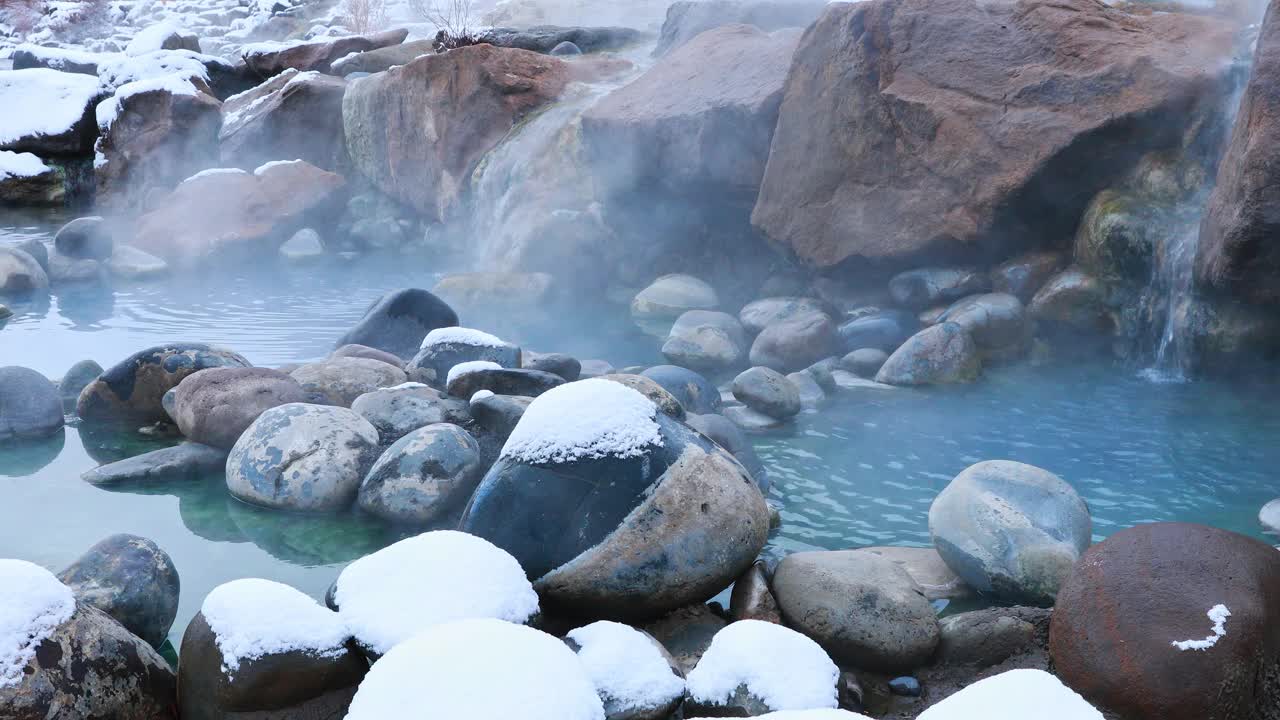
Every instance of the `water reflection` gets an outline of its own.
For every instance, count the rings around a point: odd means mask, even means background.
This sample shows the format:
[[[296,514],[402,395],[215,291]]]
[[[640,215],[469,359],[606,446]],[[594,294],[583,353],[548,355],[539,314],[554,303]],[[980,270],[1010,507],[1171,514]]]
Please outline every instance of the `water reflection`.
[[[0,477],[10,477],[19,478],[34,475],[54,461],[62,451],[65,443],[65,430],[61,429],[47,439],[15,441],[0,444]]]

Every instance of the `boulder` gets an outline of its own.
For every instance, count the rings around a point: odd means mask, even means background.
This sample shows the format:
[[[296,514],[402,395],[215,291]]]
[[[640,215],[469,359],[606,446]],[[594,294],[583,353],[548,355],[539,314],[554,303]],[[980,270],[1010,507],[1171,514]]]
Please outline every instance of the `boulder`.
[[[451,307],[435,295],[425,290],[412,288],[392,291],[383,296],[370,307],[360,321],[339,339],[336,345],[359,344],[389,352],[407,361],[414,357],[428,333],[438,328],[458,326],[458,316]]]
[[[159,277],[168,273],[170,267],[164,260],[132,246],[121,244],[114,248],[111,257],[104,262],[106,268],[113,277],[128,280],[143,280]]]
[[[600,621],[569,631],[564,642],[576,652],[604,705],[604,720],[668,720],[684,698],[685,686],[683,675],[674,659],[660,643],[649,634],[620,623]],[[626,668],[626,672],[618,673],[619,668]]]
[[[65,411],[74,412],[77,400],[84,388],[99,377],[105,371],[98,363],[89,359],[78,362],[68,369],[58,384],[58,392]]]
[[[365,658],[348,644],[350,635],[338,615],[292,587],[261,579],[242,579],[223,584],[211,591],[185,631],[181,645],[178,682],[181,716],[195,720],[222,720],[233,717],[320,718],[343,716],[368,668]]]
[[[344,510],[355,498],[361,481],[376,457],[379,440],[377,432],[370,423],[346,408],[293,403],[264,411],[241,436],[232,449],[226,463],[226,480],[228,489],[234,497],[249,503],[273,508],[304,511]]]
[[[867,348],[877,349],[891,354],[910,337],[920,330],[921,324],[917,318],[910,313],[899,310],[877,310],[848,320],[839,326],[838,332],[842,346],[846,352]]]
[[[1035,295],[1028,307],[1029,315],[1047,331],[1090,334],[1102,334],[1111,332],[1116,326],[1116,321],[1107,301],[1106,290],[1098,280],[1078,267],[1072,266],[1052,277]]]
[[[173,419],[184,436],[195,442],[229,450],[249,426],[267,409],[290,403],[306,402],[307,394],[295,378],[278,371],[265,368],[212,368],[188,375],[175,389]]]
[[[194,52],[200,52],[199,40],[196,35],[168,22],[162,22],[142,28],[130,41],[123,50],[127,56],[137,56],[158,50],[188,50]]]
[[[436,53],[435,40],[431,38],[423,38],[371,50],[353,53],[339,58],[331,63],[329,74],[346,77],[354,73],[380,73],[393,67],[406,65],[421,56]]]
[[[281,257],[290,262],[297,263],[309,262],[324,256],[325,248],[323,241],[315,230],[308,228],[303,228],[295,233],[281,245],[278,251]]]
[[[771,324],[763,329],[752,343],[748,361],[755,366],[765,366],[781,372],[791,372],[803,369],[833,354],[838,344],[836,328],[829,315],[815,312]]]
[[[446,327],[431,330],[423,340],[421,348],[408,365],[408,369],[421,368],[433,371],[437,378],[446,378],[453,367],[465,362],[484,361],[493,362],[504,368],[521,368],[521,348],[492,335],[475,329],[456,327]],[[458,397],[470,398],[469,394]]]
[[[679,315],[660,351],[668,361],[676,365],[703,371],[725,370],[740,365],[745,358],[748,347],[745,333],[737,318],[726,313],[700,310],[692,310]]]
[[[121,421],[152,422],[169,420],[169,416],[162,404],[162,397],[189,375],[204,369],[229,367],[244,368],[251,366],[247,360],[234,352],[200,343],[173,343],[155,346],[139,352],[112,366],[84,388],[77,401],[77,414],[85,421]]]
[[[365,358],[337,357],[301,366],[290,373],[291,378],[300,385],[304,395],[309,401],[349,408],[358,397],[381,388],[392,387],[407,382],[406,372],[382,361]]]
[[[1030,328],[1022,302],[1013,295],[1001,293],[988,293],[967,297],[952,304],[938,318],[937,323],[954,323],[967,331],[984,356],[1004,358],[1019,354],[1028,347],[1030,339]]]
[[[654,323],[655,330],[661,324],[665,335],[666,328],[665,323],[673,321],[689,310],[713,310],[719,306],[719,299],[714,289],[707,283],[693,276],[681,274],[673,274],[660,277],[635,296],[631,303],[631,314],[636,321],[643,324]]]
[[[817,409],[826,403],[827,399],[826,391],[820,385],[813,374],[807,371],[792,372],[784,376],[797,391],[800,404],[802,409]]]
[[[482,471],[479,443],[465,430],[453,424],[433,424],[412,431],[392,444],[374,464],[360,485],[357,504],[366,512],[391,522],[425,525],[465,503],[479,482]]]
[[[780,624],[782,620],[779,608],[765,574],[763,561],[757,560],[744,574],[735,580],[730,601],[730,615],[735,621],[748,620],[758,620]]]
[[[766,468],[754,451],[754,446],[734,423],[720,414],[695,414],[691,413],[686,416],[686,423],[731,453],[755,479],[763,494],[767,494],[770,486]]]
[[[467,363],[456,367],[449,374],[447,384],[447,394],[457,398],[471,398],[477,392],[485,390],[501,395],[536,397],[555,387],[565,384],[564,379],[558,375],[540,371],[514,368],[486,367],[469,368]]]
[[[888,355],[885,351],[875,348],[862,348],[849,353],[841,359],[841,367],[863,378],[874,378],[880,369],[888,359]]]
[[[911,337],[887,359],[875,377],[876,382],[892,385],[906,386],[971,382],[979,376],[982,370],[982,363],[978,348],[969,332],[957,323],[948,322],[926,328]]]
[[[799,413],[802,407],[798,388],[786,377],[776,371],[763,367],[753,367],[735,377],[732,386],[734,397],[753,409],[775,418],[784,420],[793,417]]]
[[[827,306],[823,302],[812,298],[798,297],[771,297],[756,300],[749,303],[741,309],[738,316],[743,328],[753,335],[758,334],[766,327],[775,323],[815,313],[827,313]]]
[[[1280,554],[1269,545],[1225,530],[1183,523],[1151,523],[1123,530],[1087,551],[1060,590],[1050,626],[1050,650],[1056,673],[1072,688],[1104,710],[1132,720],[1211,718],[1228,720],[1264,717],[1280,704],[1274,676],[1280,650],[1280,630],[1274,598],[1280,597]]]
[[[935,656],[935,664],[967,664],[982,668],[999,664],[1011,657],[1025,652],[1037,642],[1037,626],[1047,623],[1052,613],[1048,609],[1015,607],[1010,608],[991,608],[950,615],[940,620],[940,640]]]
[[[510,396],[479,393],[473,396],[469,404],[470,413],[479,427],[501,442],[505,442],[534,398],[519,396]]]
[[[928,600],[967,600],[973,598],[976,593],[956,573],[949,568],[935,549],[929,548],[890,546],[858,548],[853,552],[873,554],[888,560],[902,567],[919,586]]]
[[[931,656],[939,640],[939,626],[936,614],[920,587],[902,567],[890,560],[871,553],[855,551],[818,551],[795,553],[784,558],[774,572],[772,586],[784,619],[789,624],[815,639],[836,659],[862,669],[877,672],[909,671],[924,664]]]
[[[549,372],[560,376],[568,382],[578,381],[581,375],[581,362],[574,357],[561,353],[536,353],[524,352],[522,358],[521,368]]]
[[[0,121],[0,151],[35,154],[42,157],[66,155],[82,155],[91,151],[96,137],[95,106],[102,96],[97,77],[42,68],[0,71],[0,106],[13,108],[26,107],[33,102],[38,103],[41,111],[37,114],[16,113]]]
[[[327,38],[309,42],[263,43],[242,47],[243,58],[249,69],[263,79],[271,78],[288,70],[328,72],[333,62],[348,55],[401,44],[409,34],[405,28],[361,35],[354,35],[336,38]]]
[[[906,263],[939,256],[977,258],[1031,249],[1044,238],[1064,237],[1073,230],[1088,200],[1150,150],[1180,145],[1185,129],[1222,104],[1235,30],[1228,20],[1185,13],[1139,14],[1091,0],[1026,0],[994,6],[975,0],[882,0],[863,3],[832,3],[808,31],[795,54],[753,223],[809,264],[828,268],[852,259]],[[974,46],[991,50],[975,57]]]
[[[153,541],[135,535],[117,534],[100,541],[58,575],[58,579],[73,591],[79,604],[95,607],[113,618],[131,632],[158,649],[165,642],[177,613],[180,588],[179,576],[171,558]]]
[[[526,28],[494,27],[482,33],[480,40],[499,47],[514,48],[535,52],[553,54],[556,48],[565,43],[572,43],[583,53],[617,50],[640,42],[644,37],[644,33],[631,27],[565,27],[550,25],[540,25]]]
[[[1069,260],[1064,253],[1051,251],[1032,251],[1008,260],[994,268],[990,274],[993,292],[1012,294],[1025,304],[1030,303],[1033,297],[1048,280],[1064,268]]]
[[[582,116],[582,137],[593,164],[608,171],[601,174],[604,193],[625,193],[639,186],[658,185],[675,192],[702,192],[734,197],[746,206],[753,202],[763,176],[788,68],[801,32],[797,29],[767,33],[748,25],[733,25],[711,29],[661,58],[639,78],[609,94]]]
[[[64,422],[62,402],[55,385],[37,371],[18,366],[0,367],[0,441],[41,439],[62,432]]]
[[[639,392],[655,404],[660,411],[676,419],[686,419],[686,413],[682,404],[674,395],[652,379],[645,376],[625,373],[612,373],[599,378],[622,384]]]
[[[972,294],[985,292],[990,289],[990,279],[984,274],[969,268],[922,268],[901,273],[890,279],[889,293],[895,303],[910,310],[918,311],[942,303],[947,303]]]
[[[49,286],[49,279],[45,270],[36,259],[26,252],[12,247],[0,247],[0,295],[19,295],[45,289]]]
[[[680,606],[708,599],[748,568],[763,546],[768,528],[768,510],[755,482],[728,452],[661,412],[639,392],[607,380],[591,379],[554,388],[532,402],[478,488],[459,526],[512,552],[532,580],[546,607],[590,617],[619,619],[654,617]]]
[[[672,365],[659,365],[644,370],[640,375],[651,380],[672,395],[687,413],[696,414],[716,413],[721,408],[721,398],[718,388],[704,376],[692,370]]]
[[[227,450],[188,442],[179,445],[138,455],[89,470],[81,474],[81,479],[92,485],[104,487],[171,483],[175,480],[198,479],[225,472]]]
[[[826,5],[826,0],[678,0],[669,6],[653,54],[659,56],[672,52],[708,30],[728,25],[746,25],[769,31],[785,28],[804,28],[817,19]]]
[[[343,115],[348,151],[357,170],[382,192],[416,209],[430,220],[443,221],[457,203],[481,157],[498,145],[518,121],[558,97],[569,79],[563,61],[526,51],[475,45],[440,54],[430,54],[351,85],[343,101]]]
[[[1050,472],[1027,464],[1001,460],[980,462],[962,471],[935,499],[929,511],[929,525],[935,548],[949,567],[977,592],[1006,601],[1048,606],[1092,540],[1092,523],[1086,503],[1069,484]]]
[[[346,150],[342,122],[342,100],[346,90],[346,81],[316,72],[299,72],[290,70],[274,77],[256,88],[230,98],[223,106],[223,122],[219,137],[222,165],[250,170],[267,162],[281,158],[300,159],[325,170],[337,171],[346,166]]]
[[[397,386],[381,388],[359,396],[351,405],[351,409],[369,422],[378,430],[381,441],[384,445],[394,443],[415,430],[439,423],[464,424],[471,418],[466,400],[446,396],[439,391],[420,383],[405,383]]]
[[[30,207],[47,206],[61,207],[67,200],[66,171],[57,165],[48,165],[34,154],[0,151],[0,206]]]
[[[698,717],[746,717],[786,710],[812,710],[836,707],[839,669],[823,649],[811,639],[782,625],[756,620],[745,620],[731,623],[717,633],[693,670],[688,673],[685,714]]]

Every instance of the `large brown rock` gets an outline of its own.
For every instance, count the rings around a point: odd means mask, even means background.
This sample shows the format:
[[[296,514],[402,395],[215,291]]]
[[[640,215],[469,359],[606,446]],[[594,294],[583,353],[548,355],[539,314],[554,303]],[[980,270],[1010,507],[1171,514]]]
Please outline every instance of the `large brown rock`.
[[[1250,720],[1278,717],[1280,701],[1280,553],[1267,544],[1228,531],[1185,523],[1154,523],[1123,530],[1087,551],[1059,592],[1050,627],[1050,653],[1061,679],[1096,705],[1128,720]],[[1229,610],[1220,636],[1207,613],[1220,604]],[[1175,641],[1204,640],[1212,644],[1202,649],[1178,649]]]
[[[224,165],[250,170],[269,161],[280,159],[301,159],[326,170],[339,170],[345,164],[346,152],[342,123],[342,99],[347,86],[343,80],[315,72],[300,73],[290,69],[254,89],[230,98],[223,106],[223,125],[219,136],[221,157]]]
[[[1235,126],[1202,222],[1196,260],[1196,276],[1200,283],[1256,303],[1273,304],[1280,300],[1280,246],[1274,241],[1280,230],[1280,157],[1273,151],[1280,138],[1280,94],[1276,90],[1280,81],[1280,13],[1273,2],[1268,8],[1259,34],[1251,75],[1238,111]]]
[[[799,29],[783,30],[768,34],[748,25],[731,25],[707,31],[660,60],[642,77],[610,94],[582,117],[583,137],[594,163],[614,192],[632,191],[637,184],[662,184],[675,189],[709,188],[745,194],[748,205],[754,198],[763,175],[787,73],[800,33]]]
[[[971,0],[875,0],[867,3],[834,3],[805,34],[794,58],[753,223],[815,266],[833,266],[851,258],[906,261],[941,252],[963,257],[1003,254],[1069,234],[1088,200],[1149,149],[1178,144],[1185,125],[1217,104],[1232,43],[1231,25],[1222,20],[1176,13],[1135,15],[1094,0],[1025,0],[995,4]]]
[[[184,436],[195,442],[230,450],[243,432],[267,409],[290,403],[305,402],[308,396],[300,384],[289,375],[268,368],[222,367],[198,371],[185,378],[175,389],[173,419]]]
[[[478,45],[418,58],[406,65],[356,81],[349,88],[343,102],[343,115],[347,145],[354,167],[383,192],[434,219],[442,220],[467,186],[473,171],[483,155],[494,148],[520,119],[558,97],[569,80],[564,61],[527,51]]]
[[[273,250],[298,229],[324,219],[320,217],[338,206],[346,183],[343,177],[303,162],[282,162],[263,167],[253,173],[221,171],[188,180],[160,201],[158,208],[140,219],[133,245],[172,262],[190,263],[224,250]]]
[[[269,78],[288,70],[329,72],[333,62],[353,53],[365,52],[402,43],[409,33],[405,28],[381,32],[299,43],[263,43],[246,47],[243,53],[244,60],[249,69],[264,79]]]

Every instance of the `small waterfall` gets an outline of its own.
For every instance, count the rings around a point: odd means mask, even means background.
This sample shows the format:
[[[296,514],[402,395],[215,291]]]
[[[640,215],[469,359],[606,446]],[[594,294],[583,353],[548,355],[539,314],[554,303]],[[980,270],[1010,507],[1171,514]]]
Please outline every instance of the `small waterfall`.
[[[1164,321],[1152,365],[1141,372],[1142,376],[1154,382],[1184,382],[1188,380],[1191,356],[1185,331],[1186,311],[1192,300],[1194,291],[1193,270],[1199,239],[1199,222],[1169,235],[1155,268],[1152,287],[1158,291],[1163,291]]]

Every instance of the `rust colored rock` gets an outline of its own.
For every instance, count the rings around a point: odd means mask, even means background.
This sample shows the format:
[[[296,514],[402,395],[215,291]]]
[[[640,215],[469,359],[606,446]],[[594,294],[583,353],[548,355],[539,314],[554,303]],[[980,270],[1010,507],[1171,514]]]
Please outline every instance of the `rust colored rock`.
[[[362,35],[295,44],[264,43],[247,47],[244,53],[244,59],[249,69],[263,78],[269,78],[288,70],[329,72],[332,63],[352,53],[365,52],[402,43],[408,35],[407,29],[398,29]]]
[[[343,177],[303,162],[270,163],[253,173],[222,172],[204,175],[185,182],[161,201],[158,208],[139,219],[134,245],[171,262],[190,263],[224,250],[275,250],[276,246],[300,227],[317,224],[310,221],[338,206],[346,183]]]
[[[1087,201],[1149,149],[1177,145],[1187,124],[1217,106],[1232,46],[1232,24],[1219,19],[1175,13],[1138,16],[1093,0],[1025,0],[995,4],[969,0],[875,0],[866,3],[833,3],[801,39],[791,70],[753,223],[809,263],[826,268],[852,258],[905,261],[943,252],[958,259],[1011,253],[1070,235]]]
[[[301,159],[323,169],[337,171],[346,164],[346,150],[341,117],[342,100],[346,89],[346,81],[314,72],[300,73],[290,69],[254,89],[229,99],[223,106],[224,122],[219,136],[222,164],[249,170],[275,159]]]
[[[477,45],[419,58],[409,64],[353,82],[344,97],[343,116],[348,150],[354,166],[382,192],[417,209],[431,219],[442,220],[459,199],[481,158],[501,141],[519,120],[558,97],[569,80],[565,63],[555,58],[523,50]]]
[[[1154,523],[1123,530],[1087,551],[1059,593],[1050,628],[1050,654],[1061,679],[1096,705],[1128,720],[1252,720],[1275,717],[1280,704],[1280,553],[1267,544],[1224,530],[1186,523]],[[1219,632],[1208,613],[1220,604],[1230,612]],[[1173,643],[1186,640],[1207,641],[1204,649],[1181,649]]]

